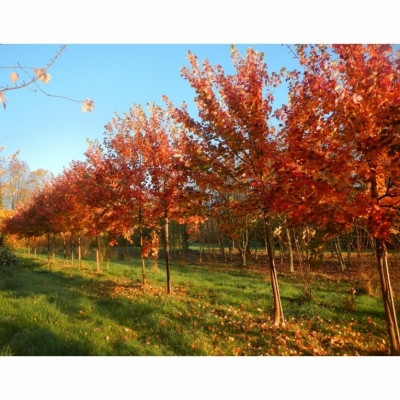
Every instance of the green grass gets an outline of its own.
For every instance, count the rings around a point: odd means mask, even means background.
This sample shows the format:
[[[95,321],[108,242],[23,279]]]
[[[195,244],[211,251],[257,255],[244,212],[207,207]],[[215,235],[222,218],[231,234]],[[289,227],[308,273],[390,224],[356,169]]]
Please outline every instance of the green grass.
[[[103,263],[101,273],[97,275],[94,261],[85,261],[82,269],[72,268],[60,259],[48,266],[44,255],[35,259],[19,253],[23,263],[11,266],[0,266],[0,354],[26,356],[93,355],[298,355],[387,354],[387,338],[383,307],[379,298],[360,296],[353,299],[349,294],[351,282],[339,280],[314,279],[312,302],[304,297],[299,276],[279,276],[281,294],[287,325],[277,328],[273,326],[271,318],[273,305],[268,273],[229,267],[189,265],[183,267],[173,264],[171,273],[173,293],[168,297],[165,287],[165,271],[160,261],[158,272],[149,266],[147,270],[148,283],[144,288],[141,283],[141,271],[138,260]]]

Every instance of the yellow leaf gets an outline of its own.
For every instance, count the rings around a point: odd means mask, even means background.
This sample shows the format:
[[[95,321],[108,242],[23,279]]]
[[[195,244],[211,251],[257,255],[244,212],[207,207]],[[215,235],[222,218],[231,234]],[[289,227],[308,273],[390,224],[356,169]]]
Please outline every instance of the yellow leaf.
[[[40,81],[41,81],[47,84],[50,82],[51,76],[45,69],[35,69],[34,72]]]
[[[0,103],[3,103],[3,107],[4,109],[6,108],[7,100],[3,93],[0,92]]]
[[[92,111],[94,107],[94,102],[88,98],[83,102],[82,111],[85,112],[87,111],[92,112]]]
[[[14,71],[15,72],[13,72],[10,74],[10,78],[13,84],[14,83],[19,79],[18,73]]]

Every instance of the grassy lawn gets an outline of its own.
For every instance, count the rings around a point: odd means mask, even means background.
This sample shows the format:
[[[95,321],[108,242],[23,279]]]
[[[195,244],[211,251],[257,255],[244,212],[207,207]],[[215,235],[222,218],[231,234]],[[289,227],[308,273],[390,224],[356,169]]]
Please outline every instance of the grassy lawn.
[[[18,252],[22,263],[12,266],[0,266],[0,354],[25,356],[94,355],[164,355],[384,355],[388,354],[388,340],[383,308],[380,298],[363,295],[352,297],[350,290],[353,283],[346,279],[337,279],[319,273],[313,276],[312,302],[304,298],[300,275],[279,274],[280,288],[287,325],[277,328],[272,325],[271,315],[273,306],[268,271],[264,271],[217,265],[172,264],[172,294],[168,297],[165,286],[165,272],[161,261],[158,270],[147,267],[148,285],[142,287],[139,260],[102,263],[102,272],[97,275],[94,261],[84,261],[82,269],[72,268],[60,259],[48,265],[45,256],[31,257]]]

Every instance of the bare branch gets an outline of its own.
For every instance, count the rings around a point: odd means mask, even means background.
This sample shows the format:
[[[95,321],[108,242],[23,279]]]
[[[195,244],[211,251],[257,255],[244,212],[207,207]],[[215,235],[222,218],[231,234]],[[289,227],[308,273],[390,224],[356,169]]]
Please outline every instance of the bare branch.
[[[87,111],[91,112],[94,106],[93,101],[89,99],[83,100],[78,100],[70,98],[65,96],[52,94],[48,93],[39,86],[37,81],[40,80],[46,83],[50,80],[50,75],[46,73],[48,70],[55,62],[60,56],[65,49],[66,49],[67,45],[62,45],[60,49],[44,68],[37,68],[22,66],[19,62],[16,67],[1,66],[0,69],[8,69],[19,70],[25,73],[29,77],[29,81],[24,81],[20,84],[16,84],[12,87],[6,86],[0,86],[0,103],[3,103],[3,107],[6,108],[7,100],[3,93],[8,91],[20,89],[27,88],[35,92],[38,90],[45,95],[51,97],[56,97],[83,104],[82,110],[85,112]],[[33,89],[29,86],[35,85],[37,89]],[[33,69],[34,75],[29,73],[29,71]]]

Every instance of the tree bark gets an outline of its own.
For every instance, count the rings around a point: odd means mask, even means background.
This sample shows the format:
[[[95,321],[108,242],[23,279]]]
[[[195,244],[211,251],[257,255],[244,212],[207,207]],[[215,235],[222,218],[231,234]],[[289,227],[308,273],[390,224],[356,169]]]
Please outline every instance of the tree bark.
[[[55,251],[56,253],[55,246],[55,235],[53,232],[53,263],[55,263]]]
[[[63,252],[64,262],[64,266],[66,263],[67,252],[66,249],[66,237],[65,233],[62,234],[63,238]]]
[[[171,295],[171,290],[170,271],[170,267],[169,246],[169,220],[167,211],[165,211],[164,228],[164,233],[165,237],[164,244],[165,259],[166,265],[167,288],[167,293]]]
[[[139,219],[140,247],[141,251],[140,252],[141,263],[142,275],[143,286],[147,285],[146,284],[146,275],[145,262],[143,254],[143,248],[144,244],[143,239],[142,217],[142,213],[141,206],[139,206]]]
[[[342,253],[340,244],[339,237],[335,235],[334,239],[333,239],[337,255],[338,255],[339,264],[340,268],[339,268],[342,273],[346,271],[346,268]]]
[[[390,344],[391,355],[400,356],[400,338],[392,290],[390,280],[387,258],[387,251],[385,243],[381,238],[375,238],[375,241],[370,242],[374,245],[380,280],[382,296],[385,313]],[[379,196],[375,168],[371,168],[372,175],[371,184],[371,198],[379,201]]]
[[[81,237],[79,232],[78,237],[78,261],[79,267],[80,269],[82,265],[81,260]]]
[[[97,273],[101,272],[100,271],[100,259],[99,261],[100,255],[100,242],[99,235],[96,235],[96,241],[97,245],[96,254],[96,261]]]
[[[400,338],[394,302],[388,267],[387,256],[387,252],[385,244],[381,239],[375,238],[375,244],[377,261],[383,300],[390,343],[390,347],[391,355],[400,356]]]
[[[47,245],[48,243],[48,266],[50,263],[50,234],[47,234],[47,240],[48,238],[47,243],[48,241]]]
[[[285,231],[287,240],[289,259],[289,272],[292,273],[294,272],[294,262],[292,245],[291,240],[290,232],[289,228],[285,228]]]
[[[278,326],[285,323],[282,305],[280,295],[275,265],[273,247],[273,243],[269,220],[266,212],[264,212],[264,220],[265,226],[266,238],[265,238],[270,265],[270,273],[274,304],[274,325]]]

